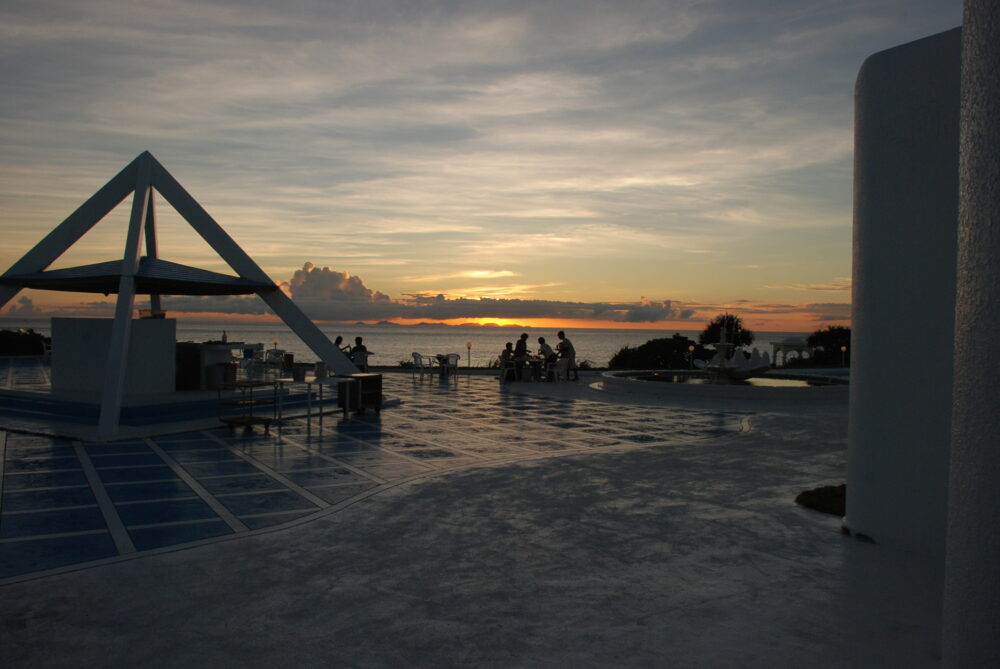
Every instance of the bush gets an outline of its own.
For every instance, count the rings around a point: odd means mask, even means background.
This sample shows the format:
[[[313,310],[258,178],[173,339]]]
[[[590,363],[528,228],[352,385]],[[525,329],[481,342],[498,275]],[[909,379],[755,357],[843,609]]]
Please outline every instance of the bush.
[[[817,330],[807,338],[807,344],[813,348],[811,363],[818,367],[840,367],[844,365],[849,366],[850,360],[851,328],[842,326],[829,326],[825,329]],[[843,352],[840,347],[847,347]]]
[[[44,355],[46,348],[46,344],[50,343],[51,339],[35,332],[31,329],[26,330],[20,329],[16,331],[4,329],[0,331],[0,355],[7,356]]]
[[[653,339],[637,347],[625,346],[616,353],[609,362],[608,369],[682,369],[691,367],[690,346],[695,346],[694,359],[709,359],[711,355],[691,340],[679,334],[675,334],[671,338]]]

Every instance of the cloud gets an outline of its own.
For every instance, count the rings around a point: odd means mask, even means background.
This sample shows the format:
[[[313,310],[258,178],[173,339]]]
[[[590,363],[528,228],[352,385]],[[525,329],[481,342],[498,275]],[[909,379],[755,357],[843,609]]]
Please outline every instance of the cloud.
[[[959,23],[962,0],[886,0],[876,3],[834,3],[806,0],[747,3],[738,0],[470,2],[381,0],[366,3],[289,0],[279,7],[262,2],[53,0],[0,4],[0,80],[5,94],[0,136],[1,270],[142,150],[149,149],[271,275],[297,268],[306,248],[316,263],[358,271],[390,295],[415,290],[454,293],[450,280],[519,278],[524,287],[564,282],[566,305],[587,295],[598,283],[615,286],[621,300],[662,284],[673,294],[705,299],[703,275],[731,272],[734,248],[771,248],[794,260],[768,276],[776,284],[795,286],[819,264],[825,276],[843,276],[851,254],[835,235],[850,228],[853,84],[860,62],[870,53]],[[323,299],[376,312],[390,307],[373,295],[353,295],[310,276],[298,296],[329,312]],[[789,230],[824,231],[793,247]],[[511,275],[474,276],[498,265]],[[182,263],[191,246],[170,255]],[[687,263],[673,275],[661,266]],[[412,285],[417,275],[434,285]]]
[[[764,288],[775,289],[787,289],[803,291],[837,292],[850,291],[852,287],[852,278],[837,278],[829,282],[824,283],[788,284],[790,285],[768,285]]]
[[[5,317],[12,318],[38,318],[44,316],[43,312],[34,305],[32,300],[28,296],[23,296],[18,299],[17,304],[8,307],[4,314]]]
[[[840,321],[850,321],[852,313],[852,305],[847,303],[815,303],[804,305],[801,309],[802,311],[813,316],[817,322]]]
[[[333,270],[328,267],[318,268],[310,262],[306,262],[301,270],[297,270],[288,283],[291,295],[295,300],[327,300],[334,301],[384,303],[390,301],[390,297],[378,291],[373,291],[367,288],[360,277]]]
[[[484,279],[507,278],[517,276],[518,273],[508,270],[467,270],[448,274],[428,275],[418,276],[402,277],[403,281],[424,283],[452,279]]]
[[[317,320],[343,321],[405,319],[445,320],[468,318],[500,318],[507,319],[552,318],[590,320],[596,319],[627,323],[652,323],[669,320],[691,320],[696,310],[684,307],[678,308],[672,300],[654,301],[643,297],[638,303],[616,302],[580,302],[534,299],[500,298],[451,298],[441,294],[434,295],[412,294],[395,301],[382,292],[368,288],[361,277],[306,262],[284,285],[297,305],[310,317]],[[261,314],[269,312],[267,306],[255,296],[196,297],[164,296],[164,308],[172,311],[197,313],[216,312],[239,314]]]

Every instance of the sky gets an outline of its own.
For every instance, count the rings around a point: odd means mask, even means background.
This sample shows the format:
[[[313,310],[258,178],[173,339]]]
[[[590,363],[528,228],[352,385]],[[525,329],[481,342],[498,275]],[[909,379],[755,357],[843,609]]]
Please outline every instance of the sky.
[[[854,79],[863,60],[872,53],[960,25],[962,0],[778,0],[382,1],[6,0],[0,6],[0,271],[7,268],[142,151],[148,150],[307,313],[316,320],[474,323],[696,329],[721,312],[735,313],[757,330],[805,332],[850,321]],[[229,268],[161,198],[157,205],[160,258],[232,274]],[[86,294],[22,291],[2,311],[4,318],[112,314],[112,301]],[[128,198],[55,263],[52,269],[121,258],[130,202]],[[254,298],[165,297],[168,313],[192,318],[265,318],[266,306]]]

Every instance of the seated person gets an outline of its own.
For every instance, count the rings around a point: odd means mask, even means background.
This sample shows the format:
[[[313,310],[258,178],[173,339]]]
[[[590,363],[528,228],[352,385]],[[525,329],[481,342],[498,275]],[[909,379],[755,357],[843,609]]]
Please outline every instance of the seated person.
[[[523,378],[523,372],[525,364],[528,359],[528,348],[527,344],[528,336],[527,332],[521,334],[514,348],[513,352],[515,364],[516,376],[519,381]]]
[[[367,360],[369,353],[367,348],[362,342],[362,337],[358,335],[355,339],[355,346],[350,349],[350,357],[352,361],[357,366],[363,371],[367,371]]]
[[[544,376],[545,380],[548,380],[552,378],[552,368],[558,358],[551,346],[547,344],[544,337],[539,337],[538,340],[539,345],[538,356],[546,368],[547,372]]]
[[[499,357],[503,378],[506,381],[513,371],[514,357],[513,345],[511,342],[507,342]],[[507,372],[503,372],[504,368],[506,368]]]
[[[538,340],[539,346],[538,355],[547,363],[554,362],[557,357],[551,346],[547,344],[544,337],[539,337]]]

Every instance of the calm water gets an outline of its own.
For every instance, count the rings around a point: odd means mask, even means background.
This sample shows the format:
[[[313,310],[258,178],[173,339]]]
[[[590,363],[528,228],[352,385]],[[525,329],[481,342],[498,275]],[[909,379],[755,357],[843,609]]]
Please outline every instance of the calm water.
[[[553,348],[557,341],[556,330],[529,328],[358,325],[344,326],[321,326],[321,330],[332,339],[339,335],[352,344],[355,336],[362,336],[365,344],[374,355],[370,363],[382,366],[393,366],[404,360],[411,361],[413,351],[424,354],[460,353],[463,365],[468,364],[470,351],[472,366],[485,366],[499,355],[506,341],[515,342],[522,332],[528,332],[531,351],[537,350],[537,338],[542,335]],[[224,329],[230,342],[264,343],[270,348],[274,339],[279,339],[278,347],[294,354],[297,361],[314,361],[317,357],[283,324],[210,323],[178,320],[177,340],[199,342],[220,339]],[[626,345],[634,347],[652,339],[672,336],[678,330],[637,330],[567,329],[566,333],[576,349],[578,360],[588,360],[600,367],[605,367],[612,356]],[[50,332],[49,319],[0,319],[0,326],[7,329],[30,328],[47,336]],[[781,340],[790,336],[806,337],[804,333],[763,333],[757,333],[755,344],[763,351],[771,351],[768,342]],[[700,330],[678,332],[695,340]]]

